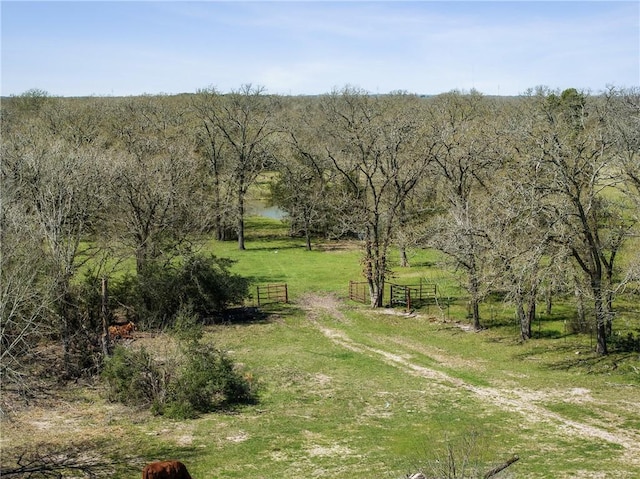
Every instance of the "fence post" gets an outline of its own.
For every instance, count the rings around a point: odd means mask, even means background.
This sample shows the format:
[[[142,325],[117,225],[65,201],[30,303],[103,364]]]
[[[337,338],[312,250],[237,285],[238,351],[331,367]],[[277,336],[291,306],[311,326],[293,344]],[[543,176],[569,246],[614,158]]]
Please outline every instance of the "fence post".
[[[110,349],[110,339],[108,329],[109,325],[108,296],[108,279],[104,276],[101,281],[101,309],[102,331],[102,346],[103,354],[105,358],[109,355]]]

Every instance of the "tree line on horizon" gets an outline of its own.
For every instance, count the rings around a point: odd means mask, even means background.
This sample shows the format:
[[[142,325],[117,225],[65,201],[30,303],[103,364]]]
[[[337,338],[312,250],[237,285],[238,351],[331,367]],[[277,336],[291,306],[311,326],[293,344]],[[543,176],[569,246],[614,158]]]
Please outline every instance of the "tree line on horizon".
[[[377,96],[351,86],[312,98],[269,95],[260,86],[246,85],[224,94],[209,86],[190,95],[108,98],[54,98],[37,89],[2,101],[2,186],[1,241],[3,369],[18,364],[44,334],[67,344],[87,320],[73,305],[74,279],[80,267],[90,261],[95,277],[115,275],[114,265],[126,258],[135,258],[135,273],[141,277],[193,252],[193,245],[202,235],[238,242],[238,249],[245,249],[245,222],[249,192],[264,172],[272,172],[271,201],[286,212],[291,234],[301,236],[310,250],[315,238],[356,238],[362,242],[363,274],[369,286],[371,306],[380,308],[392,252],[399,251],[401,266],[408,266],[410,248],[434,248],[446,254],[468,294],[473,327],[482,328],[479,305],[492,292],[503,291],[515,307],[522,340],[531,338],[537,303],[545,301],[549,308],[557,295],[573,295],[580,318],[595,326],[597,354],[607,355],[616,294],[638,283],[640,256],[628,246],[636,237],[640,198],[640,90],[613,88],[596,96],[570,88],[561,92],[539,86],[516,98],[486,97],[474,90],[423,97],[403,92]]]

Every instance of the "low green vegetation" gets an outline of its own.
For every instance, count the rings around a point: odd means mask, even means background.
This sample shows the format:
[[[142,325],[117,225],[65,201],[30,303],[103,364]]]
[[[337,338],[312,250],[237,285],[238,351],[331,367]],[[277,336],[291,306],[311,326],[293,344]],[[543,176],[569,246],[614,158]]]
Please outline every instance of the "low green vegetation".
[[[615,349],[605,357],[594,354],[591,335],[571,333],[563,326],[572,311],[570,302],[555,304],[550,315],[541,314],[531,341],[521,342],[511,306],[499,301],[483,303],[484,331],[473,331],[452,277],[440,265],[441,258],[431,251],[413,251],[411,268],[394,267],[394,281],[412,284],[421,278],[439,281],[452,304],[432,304],[410,312],[400,308],[375,310],[348,299],[348,281],[360,279],[360,250],[357,242],[320,242],[307,252],[300,239],[283,239],[286,226],[276,220],[250,219],[245,252],[230,242],[207,242],[203,252],[230,259],[229,273],[260,283],[287,282],[291,303],[266,305],[256,312],[251,297],[242,312],[210,325],[194,324],[188,311],[179,314],[170,333],[140,333],[116,351],[105,367],[105,382],[94,388],[69,388],[58,403],[17,413],[4,425],[3,470],[18,451],[69,451],[76,447],[116,478],[133,477],[150,460],[173,458],[182,459],[195,479],[260,477],[401,478],[422,470],[427,477],[476,478],[516,455],[520,458],[497,476],[507,478],[639,477],[640,440],[637,399],[640,388],[640,356],[632,350]],[[170,379],[164,372],[175,362],[180,375]],[[140,367],[121,367],[129,360]]]
[[[118,345],[113,353],[106,361],[101,375],[107,386],[107,398],[111,401],[118,401],[131,407],[149,408],[152,413],[174,419],[193,419],[205,413],[232,408],[240,404],[255,403],[257,391],[249,376],[243,373],[226,354],[210,344],[201,342],[197,327],[179,330],[178,337],[189,338],[178,341],[179,345],[175,352],[167,357],[156,357],[144,347],[138,348],[126,348]]]

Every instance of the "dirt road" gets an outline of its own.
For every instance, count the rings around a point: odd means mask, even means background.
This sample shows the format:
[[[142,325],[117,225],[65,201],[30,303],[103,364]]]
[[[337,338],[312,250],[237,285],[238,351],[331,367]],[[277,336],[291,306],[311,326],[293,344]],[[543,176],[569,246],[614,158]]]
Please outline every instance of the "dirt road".
[[[355,341],[342,331],[324,325],[320,318],[328,316],[342,322],[348,321],[340,309],[340,301],[333,296],[306,295],[301,302],[306,311],[308,319],[332,342],[344,348],[385,362],[408,374],[424,378],[443,386],[466,391],[482,400],[511,413],[520,413],[524,421],[543,423],[551,434],[597,439],[619,445],[625,450],[623,460],[629,464],[640,465],[640,432],[621,429],[610,423],[598,424],[595,418],[592,424],[569,419],[546,408],[540,404],[570,395],[588,395],[588,389],[571,390],[545,391],[476,386],[442,372],[413,363],[403,355],[394,354],[392,343],[386,338],[379,338],[375,347],[364,345]]]

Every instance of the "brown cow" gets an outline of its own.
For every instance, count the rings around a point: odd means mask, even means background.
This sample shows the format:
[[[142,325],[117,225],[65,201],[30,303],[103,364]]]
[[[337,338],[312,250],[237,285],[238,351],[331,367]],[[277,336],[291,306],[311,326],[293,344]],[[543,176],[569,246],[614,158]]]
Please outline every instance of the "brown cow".
[[[192,479],[185,465],[179,461],[172,460],[170,461],[162,461],[151,463],[145,466],[142,473],[143,479]]]
[[[136,330],[135,323],[129,321],[128,323],[121,325],[117,325],[117,324],[109,326],[108,330],[110,338],[113,341],[117,339],[127,339],[132,337],[131,333]]]

